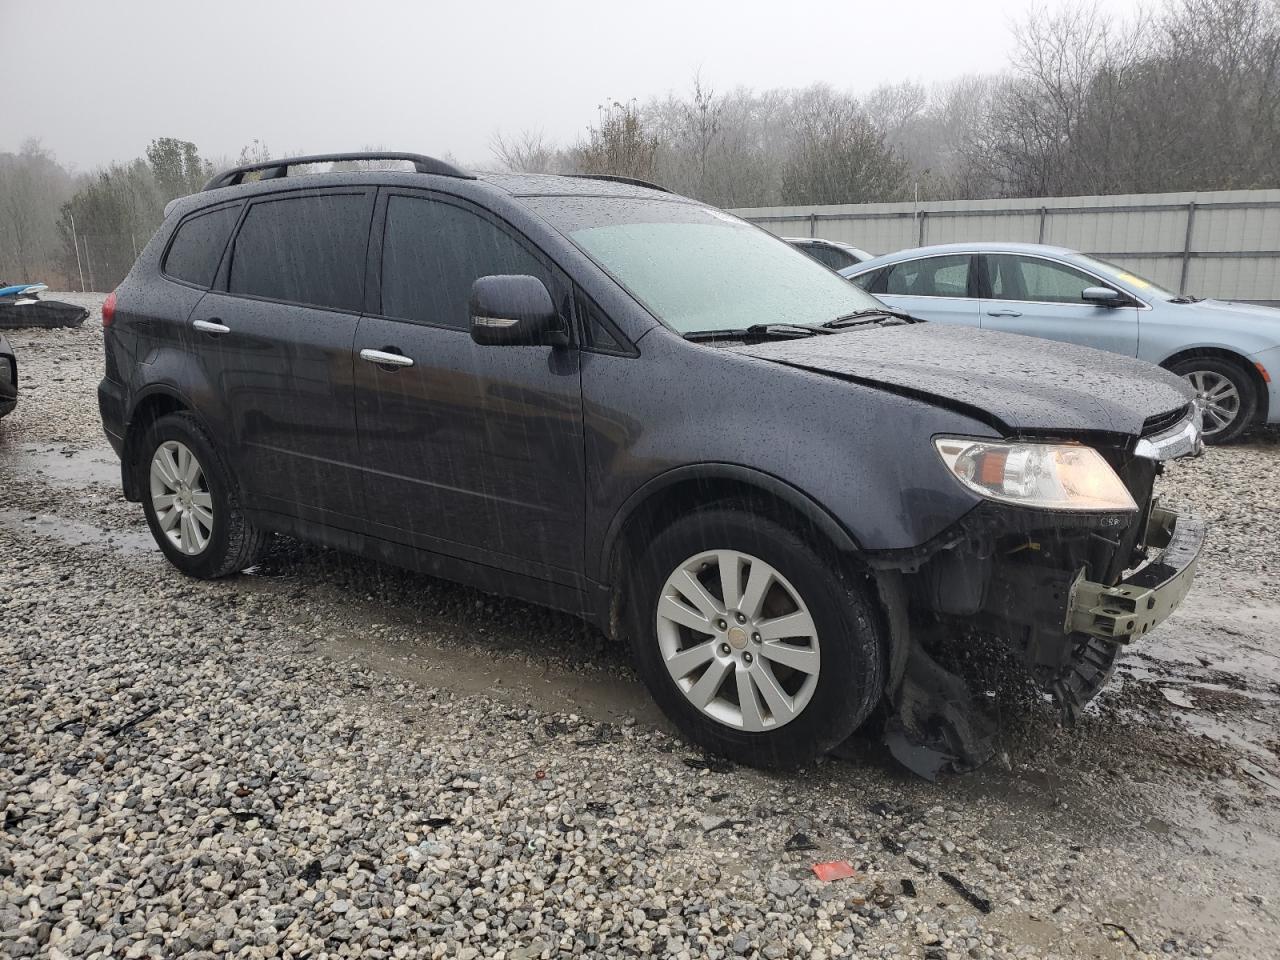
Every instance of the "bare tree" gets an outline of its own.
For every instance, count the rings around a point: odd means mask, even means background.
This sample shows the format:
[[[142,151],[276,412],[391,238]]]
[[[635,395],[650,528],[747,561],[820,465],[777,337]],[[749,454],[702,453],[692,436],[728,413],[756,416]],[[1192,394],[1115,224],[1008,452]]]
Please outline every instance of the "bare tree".
[[[898,199],[905,196],[910,177],[907,164],[886,144],[884,134],[875,127],[853,98],[836,92],[823,84],[798,93],[793,101],[793,134],[790,154],[784,168],[781,191],[788,203],[848,203]]]
[[[586,173],[595,173],[649,180],[654,178],[655,159],[659,144],[659,138],[646,127],[637,103],[634,99],[625,103],[614,100],[598,107],[598,124],[588,130],[588,138],[574,150],[581,170]]]
[[[11,280],[31,280],[44,279],[54,283],[57,268],[58,236],[54,224],[57,207],[73,193],[74,178],[54,160],[53,155],[36,140],[27,139],[16,154],[0,153],[0,278]]]
[[[500,134],[495,134],[491,140],[490,147],[492,154],[505,169],[510,171],[534,173],[548,173],[571,172],[568,168],[569,161],[564,151],[547,142],[542,131],[526,131],[514,138],[506,138]]]

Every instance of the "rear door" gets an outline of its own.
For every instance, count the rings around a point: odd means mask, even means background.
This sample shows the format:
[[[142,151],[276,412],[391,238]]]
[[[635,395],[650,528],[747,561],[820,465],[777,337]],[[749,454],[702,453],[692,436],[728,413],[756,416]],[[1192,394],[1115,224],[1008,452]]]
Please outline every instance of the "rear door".
[[[375,193],[372,189],[338,188],[267,195],[250,202],[222,267],[220,283],[193,310],[190,334],[196,357],[213,392],[212,403],[221,407],[234,467],[248,502],[261,508],[358,529],[363,506],[352,380],[352,351],[363,298],[369,229]]]
[[[1034,255],[1009,253],[982,255],[986,296],[982,302],[982,327],[986,329],[1017,333],[1092,347],[1136,357],[1138,345],[1138,313],[1135,305],[1105,306],[1085,302],[1080,294],[1088,287],[1115,287],[1064,262]]]
[[[980,311],[976,275],[972,268],[973,257],[967,253],[920,258],[899,262],[880,268],[859,285],[893,308],[932,322],[980,326]],[[863,281],[859,276],[854,282]]]
[[[113,334],[123,339],[126,352],[139,364],[168,366],[184,362],[192,344],[189,322],[194,309],[214,282],[224,251],[243,209],[243,202],[238,201],[194,212],[185,218],[176,227],[161,261],[161,273],[166,283],[137,282],[130,278],[122,285],[124,309],[118,311]],[[108,378],[118,379],[122,359],[109,345]]]
[[[379,201],[374,233],[383,240],[370,273],[380,278],[380,290],[356,335],[356,363],[356,406],[371,532],[388,539],[561,582],[572,582],[582,569],[584,508],[583,444],[579,358],[575,347],[476,345],[469,333],[469,297],[474,279],[490,274],[527,274],[542,278],[572,327],[572,285],[532,245],[493,215],[460,199],[425,192],[385,190]],[[398,365],[381,363],[368,351],[404,356]]]

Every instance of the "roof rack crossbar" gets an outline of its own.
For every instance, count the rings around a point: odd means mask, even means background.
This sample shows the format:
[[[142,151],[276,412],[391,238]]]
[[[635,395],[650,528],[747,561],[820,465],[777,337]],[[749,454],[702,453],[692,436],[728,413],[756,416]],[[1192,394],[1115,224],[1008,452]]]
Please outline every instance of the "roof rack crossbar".
[[[671,193],[669,189],[657,184],[637,178],[623,176],[603,174],[568,174],[568,176],[584,179],[593,179],[624,184],[646,188],[662,192]]]
[[[349,161],[396,160],[412,163],[416,172],[466,179],[475,179],[474,175],[444,161],[416,153],[375,151],[325,154],[290,157],[236,166],[215,174],[201,190],[205,191],[240,184],[248,173],[263,171],[261,179],[287,178],[290,167],[319,163],[329,163]]]

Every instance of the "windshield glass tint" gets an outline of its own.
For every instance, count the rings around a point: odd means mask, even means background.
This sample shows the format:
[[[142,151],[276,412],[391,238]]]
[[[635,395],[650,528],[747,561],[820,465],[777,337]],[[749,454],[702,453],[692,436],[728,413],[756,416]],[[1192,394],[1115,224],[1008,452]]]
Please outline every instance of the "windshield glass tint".
[[[876,299],[782,241],[737,218],[714,209],[688,203],[622,198],[530,198],[527,202],[571,238],[661,320],[678,332],[740,329],[763,323],[817,324],[858,310],[883,308]]]
[[[1176,298],[1178,294],[1168,290],[1151,281],[1126,270],[1118,266],[1099,259],[1083,255],[1077,255],[1076,261],[1081,266],[1122,285],[1126,285],[1141,296],[1162,298],[1167,300]]]

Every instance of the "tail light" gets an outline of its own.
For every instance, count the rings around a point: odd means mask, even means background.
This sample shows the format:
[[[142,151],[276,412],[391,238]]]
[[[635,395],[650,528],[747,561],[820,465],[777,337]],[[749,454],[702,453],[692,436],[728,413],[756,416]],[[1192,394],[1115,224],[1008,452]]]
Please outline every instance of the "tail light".
[[[102,324],[104,328],[109,327],[113,321],[116,307],[117,295],[113,290],[107,297],[103,304],[101,312],[102,320]]]

